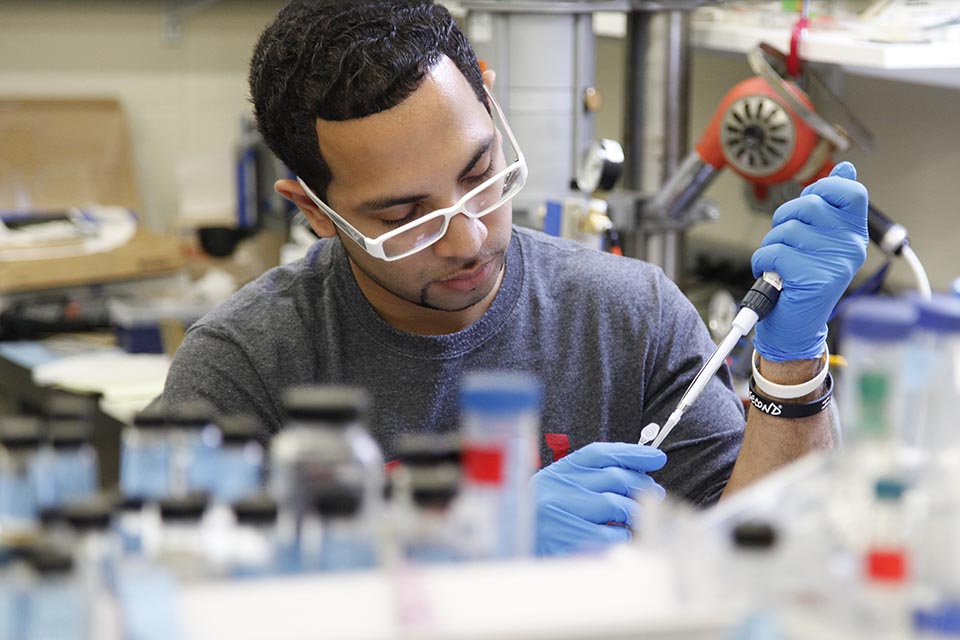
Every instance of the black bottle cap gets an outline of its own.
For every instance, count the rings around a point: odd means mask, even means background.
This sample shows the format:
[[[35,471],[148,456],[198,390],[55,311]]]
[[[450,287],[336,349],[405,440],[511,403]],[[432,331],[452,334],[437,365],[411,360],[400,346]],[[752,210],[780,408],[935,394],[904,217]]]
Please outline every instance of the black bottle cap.
[[[775,546],[777,539],[777,530],[770,524],[765,522],[751,521],[738,523],[734,528],[732,533],[735,546],[741,549],[761,550],[770,549]]]
[[[74,564],[73,559],[70,554],[51,546],[42,545],[33,548],[27,553],[26,558],[35,571],[44,577],[54,577],[64,575],[70,573],[73,569]]]
[[[75,503],[68,504],[63,507],[63,517],[76,531],[100,531],[108,529],[111,523],[111,509],[110,504],[101,499],[96,498]]]
[[[277,503],[272,499],[267,496],[256,496],[236,502],[232,505],[238,524],[272,524],[276,522],[278,511]]]
[[[287,418],[314,421],[331,425],[347,424],[364,418],[369,411],[370,401],[366,392],[358,387],[327,385],[292,386],[284,393],[283,404]]]
[[[422,433],[405,435],[401,438],[397,446],[397,459],[406,466],[429,466],[437,464],[454,464],[459,465],[461,461],[461,442],[458,434],[427,434]]]
[[[263,434],[258,421],[251,416],[245,415],[229,415],[218,419],[217,424],[221,432],[223,444],[244,444],[250,442],[259,442],[265,438],[265,434]]]
[[[20,415],[9,415],[0,417],[0,445],[11,451],[19,451],[36,448],[40,445],[41,429],[40,420],[36,417]]]
[[[115,506],[115,510],[126,512],[140,511],[146,502],[144,498],[140,496],[121,496],[116,499]]]
[[[65,419],[91,419],[95,414],[103,394],[98,392],[73,392],[60,389],[49,389],[44,405],[44,412],[47,417],[54,420]]]
[[[335,486],[319,490],[315,495],[314,506],[318,513],[324,518],[347,518],[353,516],[359,511],[362,501],[359,488],[347,486]]]
[[[413,487],[412,492],[412,498],[415,504],[421,507],[428,508],[436,508],[443,509],[447,507],[457,495],[458,491],[458,487],[454,484],[445,485]]]
[[[144,409],[134,415],[132,423],[135,427],[146,429],[160,429],[166,426],[168,418],[168,411],[166,405],[163,401],[158,399],[154,401]]]
[[[165,521],[197,521],[201,519],[206,509],[208,502],[208,496],[204,494],[194,494],[181,498],[175,498],[160,500],[159,505],[161,519]]]
[[[72,418],[70,419],[59,420],[48,425],[49,437],[52,446],[56,449],[75,449],[80,447],[89,442],[90,438],[89,422],[80,419]]]
[[[63,512],[60,506],[47,506],[39,509],[38,516],[39,521],[42,527],[46,528],[63,521]]]
[[[204,400],[197,399],[188,401],[172,406],[168,406],[168,423],[172,426],[187,429],[202,429],[212,420],[216,413],[215,409],[212,404]]]

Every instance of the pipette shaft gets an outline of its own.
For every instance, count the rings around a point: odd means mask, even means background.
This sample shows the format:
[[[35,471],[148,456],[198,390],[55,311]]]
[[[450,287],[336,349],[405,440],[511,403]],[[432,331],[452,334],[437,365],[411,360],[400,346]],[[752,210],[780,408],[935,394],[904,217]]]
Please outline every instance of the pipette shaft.
[[[757,322],[768,314],[776,304],[782,287],[782,281],[776,272],[765,272],[754,284],[741,303],[741,308],[734,320],[730,331],[717,347],[698,373],[685,392],[677,406],[651,444],[654,448],[658,448],[676,425],[684,413],[696,400],[732,351],[741,337],[747,335]]]

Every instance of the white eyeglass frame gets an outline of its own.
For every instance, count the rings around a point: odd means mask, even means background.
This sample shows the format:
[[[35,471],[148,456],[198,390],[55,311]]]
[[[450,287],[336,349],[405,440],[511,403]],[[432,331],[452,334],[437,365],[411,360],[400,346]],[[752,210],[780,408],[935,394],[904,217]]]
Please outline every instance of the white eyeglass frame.
[[[385,261],[396,261],[414,254],[436,243],[446,234],[451,219],[460,212],[473,219],[478,219],[503,206],[519,193],[525,185],[528,174],[528,170],[524,155],[499,105],[490,91],[484,86],[485,91],[495,109],[510,142],[517,155],[517,159],[464,195],[452,206],[436,210],[404,225],[374,238],[367,237],[320,199],[299,176],[297,180],[313,203],[318,207],[346,234],[370,255]],[[386,256],[383,247],[385,242],[420,225],[424,224],[439,217],[445,217],[441,232],[432,240],[397,256]],[[519,186],[510,197],[489,208],[477,213],[472,213],[463,208],[469,200],[511,172],[520,169]]]

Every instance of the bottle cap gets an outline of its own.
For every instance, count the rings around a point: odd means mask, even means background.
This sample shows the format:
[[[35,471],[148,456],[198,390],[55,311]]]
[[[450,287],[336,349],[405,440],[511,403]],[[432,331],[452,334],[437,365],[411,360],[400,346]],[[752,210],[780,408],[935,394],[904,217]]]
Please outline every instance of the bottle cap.
[[[461,441],[458,433],[440,434],[417,433],[402,436],[396,448],[396,458],[403,464],[407,466],[429,466],[439,464],[459,464],[461,460]]]
[[[45,577],[54,577],[70,573],[73,569],[73,559],[70,554],[55,548],[49,546],[41,545],[31,549],[27,556],[27,560],[36,572]]]
[[[90,435],[89,422],[82,419],[70,418],[72,419],[61,419],[49,424],[48,429],[51,445],[56,449],[76,449],[88,443],[90,439]]]
[[[349,518],[358,512],[362,502],[359,488],[339,485],[321,489],[316,492],[314,500],[314,507],[323,518]]]
[[[934,294],[931,300],[917,300],[916,305],[918,313],[918,325],[924,329],[939,333],[960,333],[960,297],[950,296],[943,294]]]
[[[357,387],[328,385],[304,385],[290,388],[284,393],[283,406],[288,418],[293,419],[315,421],[331,426],[347,424],[365,418],[370,408],[370,399],[365,391]]]
[[[917,312],[914,306],[905,300],[881,297],[857,298],[850,302],[842,314],[842,332],[845,337],[855,336],[874,341],[892,342],[906,339],[917,321]]]
[[[232,508],[239,524],[271,524],[276,522],[278,511],[277,503],[272,499],[267,496],[261,495],[239,501],[233,504]]]
[[[95,414],[103,394],[99,392],[71,392],[60,389],[50,389],[44,404],[45,414],[48,418],[53,420],[69,418],[91,419]]]
[[[154,429],[165,428],[167,423],[168,413],[166,405],[163,401],[158,399],[154,401],[145,408],[134,415],[132,423],[135,427],[146,429]]]
[[[245,444],[249,442],[261,442],[261,437],[266,440],[266,434],[262,432],[256,419],[248,415],[230,415],[221,417],[216,421],[222,435],[222,442],[225,444]]]
[[[740,549],[763,550],[771,549],[776,545],[777,539],[777,531],[774,526],[766,522],[754,521],[747,521],[736,524],[732,532],[733,541],[736,547]]]
[[[142,496],[119,496],[116,501],[115,505],[115,509],[122,512],[133,512],[140,511],[143,507],[146,501]]]
[[[159,502],[160,515],[162,520],[167,521],[197,521],[201,519],[206,509],[208,502],[208,496],[204,494],[194,494],[181,498],[164,499]]]
[[[168,411],[168,423],[176,428],[196,430],[202,429],[212,420],[216,413],[215,409],[212,404],[204,400],[197,399],[184,402],[179,404]]]
[[[874,489],[877,500],[892,501],[896,501],[900,500],[905,490],[905,484],[901,479],[890,477],[881,477],[875,481]]]
[[[60,506],[47,506],[39,509],[38,514],[38,518],[42,528],[47,528],[63,520],[63,512]]]
[[[12,415],[0,417],[0,445],[11,451],[20,451],[38,448],[40,443],[41,427],[40,420],[34,416]]]
[[[63,519],[78,531],[100,531],[108,529],[111,524],[111,509],[109,504],[101,499],[94,499],[68,504],[63,507]]]
[[[458,477],[439,474],[426,474],[417,478],[412,485],[411,496],[415,504],[424,508],[446,508],[458,494],[459,484]]]
[[[521,372],[475,372],[466,375],[463,380],[460,395],[460,405],[462,410],[499,414],[507,414],[530,410],[539,410],[542,392],[540,383],[533,375]]]

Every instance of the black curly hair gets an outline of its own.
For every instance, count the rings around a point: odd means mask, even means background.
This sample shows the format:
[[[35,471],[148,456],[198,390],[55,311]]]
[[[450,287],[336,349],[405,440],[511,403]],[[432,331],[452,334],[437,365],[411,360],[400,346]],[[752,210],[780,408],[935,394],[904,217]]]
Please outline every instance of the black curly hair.
[[[480,101],[486,105],[480,69],[474,51],[446,8],[427,0],[295,0],[284,7],[261,35],[255,47],[250,66],[249,85],[258,129],[272,152],[324,199],[331,179],[330,169],[320,154],[315,127],[316,119],[339,121],[364,117],[396,106],[417,89],[425,76],[445,55],[451,59],[467,79]]]

